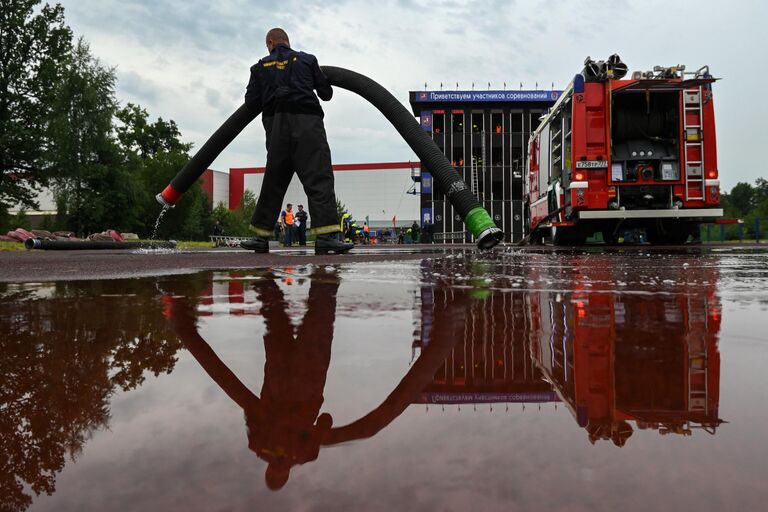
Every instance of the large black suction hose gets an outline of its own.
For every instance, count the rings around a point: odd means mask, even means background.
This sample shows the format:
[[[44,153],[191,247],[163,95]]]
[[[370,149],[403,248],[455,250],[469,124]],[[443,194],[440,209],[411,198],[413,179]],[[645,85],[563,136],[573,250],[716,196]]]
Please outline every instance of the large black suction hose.
[[[433,175],[438,185],[459,214],[475,238],[480,249],[488,249],[496,245],[503,237],[503,232],[497,227],[450,163],[428,135],[424,132],[411,114],[400,102],[378,83],[365,76],[346,69],[330,66],[322,66],[323,70],[332,85],[354,92],[370,102],[388,119],[418,156],[423,164]],[[216,158],[249,123],[260,113],[244,104],[229,117],[156,198],[165,207],[174,205]]]
[[[238,108],[204,144],[161,193],[156,196],[157,201],[165,207],[170,207],[176,204],[181,197],[194,183],[227,146],[237,137],[248,124],[260,114],[259,110],[251,108],[246,103]]]
[[[331,66],[323,66],[322,70],[333,86],[339,87],[360,95],[380,111],[391,123],[420,159],[423,166],[427,168],[433,176],[438,186],[442,190],[477,240],[478,247],[485,249],[495,246],[503,237],[503,232],[498,228],[448,160],[434,142],[424,131],[414,117],[396,98],[377,82],[361,74],[342,68]]]

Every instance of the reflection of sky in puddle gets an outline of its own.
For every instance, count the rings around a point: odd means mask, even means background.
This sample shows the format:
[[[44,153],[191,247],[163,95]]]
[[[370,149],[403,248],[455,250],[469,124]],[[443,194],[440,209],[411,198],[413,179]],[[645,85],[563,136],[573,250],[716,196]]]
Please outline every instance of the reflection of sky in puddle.
[[[460,509],[671,509],[758,508],[765,500],[762,390],[765,385],[768,271],[765,255],[749,252],[695,254],[650,252],[621,255],[500,252],[483,255],[457,252],[420,261],[285,267],[129,280],[10,285],[0,288],[4,380],[1,406],[7,423],[0,431],[4,453],[28,454],[10,459],[14,472],[26,467],[29,481],[55,486],[52,496],[35,496],[33,510],[127,509]],[[277,493],[265,487],[265,468],[284,454],[295,456],[286,485]],[[238,392],[227,387],[226,368],[260,404],[239,406]],[[320,412],[331,414],[331,430],[318,429]],[[325,362],[312,347],[325,342],[331,355]],[[11,489],[7,475],[2,477],[2,492]],[[48,453],[44,465],[32,453]]]

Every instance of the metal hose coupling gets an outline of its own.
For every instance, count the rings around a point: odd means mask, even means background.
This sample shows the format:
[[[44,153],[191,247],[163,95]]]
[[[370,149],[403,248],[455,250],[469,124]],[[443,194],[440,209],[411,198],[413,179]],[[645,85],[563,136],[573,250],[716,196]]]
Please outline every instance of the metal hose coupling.
[[[477,247],[482,250],[487,250],[492,248],[501,242],[504,237],[503,231],[497,227],[493,227],[485,230],[477,237]]]

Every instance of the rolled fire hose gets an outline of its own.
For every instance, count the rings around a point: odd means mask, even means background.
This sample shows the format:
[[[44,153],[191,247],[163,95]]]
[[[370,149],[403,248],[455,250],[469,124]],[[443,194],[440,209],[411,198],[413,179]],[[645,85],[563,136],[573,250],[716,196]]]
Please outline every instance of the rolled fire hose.
[[[322,69],[332,85],[354,92],[368,101],[386,117],[421,160],[422,165],[429,170],[437,183],[475,238],[478,248],[490,249],[503,239],[503,234],[442,152],[422,129],[411,113],[381,85],[365,76],[343,68],[323,65]],[[173,206],[217,157],[248,124],[260,113],[244,104],[235,111],[198,151],[162,192],[156,196],[159,203],[166,207]]]
[[[54,250],[103,250],[116,249],[120,250],[143,249],[175,249],[177,245],[176,241],[130,242],[102,241],[88,241],[56,240],[27,239],[24,244],[27,249]]]

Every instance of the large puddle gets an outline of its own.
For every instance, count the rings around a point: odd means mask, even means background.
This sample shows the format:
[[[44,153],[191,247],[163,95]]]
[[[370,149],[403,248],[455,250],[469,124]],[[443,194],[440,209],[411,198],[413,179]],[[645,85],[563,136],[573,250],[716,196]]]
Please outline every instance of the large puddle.
[[[589,254],[539,254],[510,252],[492,255],[454,254],[410,262],[294,267],[139,279],[0,285],[0,510],[675,510],[759,510],[768,501],[768,441],[765,434],[768,376],[768,254],[756,252]]]

